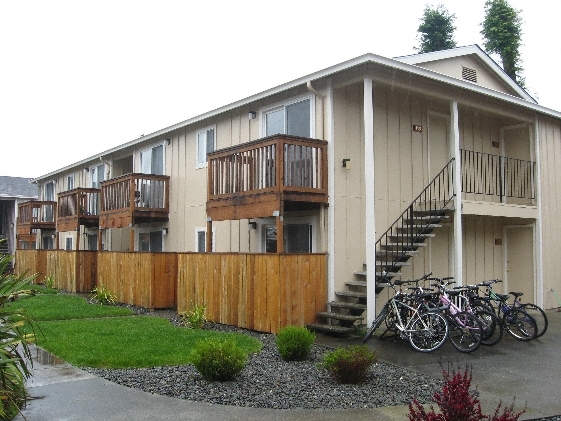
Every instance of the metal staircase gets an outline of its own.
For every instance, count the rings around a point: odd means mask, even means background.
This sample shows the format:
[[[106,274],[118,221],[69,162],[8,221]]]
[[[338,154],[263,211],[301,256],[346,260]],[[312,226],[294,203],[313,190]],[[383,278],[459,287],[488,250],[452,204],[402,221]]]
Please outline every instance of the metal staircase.
[[[410,259],[420,254],[420,250],[427,245],[426,240],[435,236],[434,231],[442,227],[442,222],[449,218],[449,214],[453,211],[454,186],[453,171],[454,159],[451,159],[443,169],[378,240],[376,244],[376,295],[385,288],[384,281],[401,276],[401,269],[411,264]],[[361,324],[363,320],[363,314],[367,307],[366,280],[367,269],[365,264],[362,270],[354,273],[354,279],[345,283],[346,289],[335,293],[336,301],[327,302],[327,311],[315,314],[321,322],[307,325],[308,329],[333,334],[344,335],[353,332],[357,324]]]

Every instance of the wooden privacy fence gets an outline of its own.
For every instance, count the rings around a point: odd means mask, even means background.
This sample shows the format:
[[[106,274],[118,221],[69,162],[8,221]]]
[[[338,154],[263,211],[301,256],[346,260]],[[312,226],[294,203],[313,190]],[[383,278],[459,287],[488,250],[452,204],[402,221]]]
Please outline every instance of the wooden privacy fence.
[[[82,251],[78,252],[58,250],[17,250],[15,260],[15,272],[19,275],[28,274],[26,275],[38,274],[34,283],[41,283],[48,277],[52,277],[55,281],[55,288],[71,292],[90,292],[96,284],[97,274],[97,259],[98,253],[93,251]]]
[[[178,312],[190,311],[195,305],[206,306],[206,315],[209,320],[264,332],[277,333],[280,327],[291,325],[301,326],[315,321],[315,313],[325,310],[327,295],[326,265],[328,257],[324,254],[251,254],[229,253],[152,253],[104,252],[47,250],[16,250],[16,273],[42,273],[36,282],[42,282],[46,276],[53,276],[57,288],[73,292],[89,292],[97,285],[103,285],[116,294],[119,302],[150,308],[176,308]]]
[[[163,308],[176,308],[177,260],[177,253],[141,253],[119,252],[100,252],[98,256],[98,285],[103,285],[118,296],[116,301],[152,309]]]
[[[206,315],[209,320],[264,332],[278,333],[278,328],[289,325],[303,325],[314,322],[316,312],[325,310],[327,296],[326,265],[327,256],[323,254],[268,254],[191,253],[178,255],[178,312],[188,311],[195,305],[206,305]]]

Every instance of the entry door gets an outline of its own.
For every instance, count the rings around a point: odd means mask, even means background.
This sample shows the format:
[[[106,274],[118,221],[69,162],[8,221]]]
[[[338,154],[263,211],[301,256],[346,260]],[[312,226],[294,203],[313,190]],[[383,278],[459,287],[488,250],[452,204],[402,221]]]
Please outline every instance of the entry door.
[[[518,227],[509,226],[505,228],[506,238],[506,259],[505,266],[506,270],[505,289],[504,293],[515,292],[523,292],[522,302],[534,302],[535,298],[534,292],[535,290],[534,259],[535,253],[534,254],[533,228],[528,226]]]
[[[506,128],[503,133],[504,145],[504,156],[509,159],[503,163],[503,177],[504,191],[507,197],[502,200],[510,204],[520,204],[527,205],[532,204],[532,200],[527,197],[518,197],[532,194],[532,187],[533,175],[531,171],[531,163],[533,155],[531,151],[530,128],[527,126],[518,126],[516,127]]]
[[[450,159],[450,121],[447,116],[438,114],[429,114],[428,118],[429,124],[428,130],[429,130],[428,136],[429,138],[427,152],[428,150],[429,174],[429,179],[431,180],[437,175],[438,175]]]

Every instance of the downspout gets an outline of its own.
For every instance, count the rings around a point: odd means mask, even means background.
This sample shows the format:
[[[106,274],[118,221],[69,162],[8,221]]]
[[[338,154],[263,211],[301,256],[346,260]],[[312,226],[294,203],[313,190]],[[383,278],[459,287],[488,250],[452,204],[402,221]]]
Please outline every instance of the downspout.
[[[334,176],[335,178],[334,151],[334,130],[333,107],[333,88],[329,80],[325,97],[318,92],[313,86],[310,80],[306,85],[308,90],[319,98],[322,103],[322,110],[324,118],[324,138],[327,142],[328,176],[328,190],[329,206],[327,210],[327,302],[335,301],[335,212],[335,204],[334,199],[335,187]],[[323,218],[325,218],[324,210],[322,210]]]

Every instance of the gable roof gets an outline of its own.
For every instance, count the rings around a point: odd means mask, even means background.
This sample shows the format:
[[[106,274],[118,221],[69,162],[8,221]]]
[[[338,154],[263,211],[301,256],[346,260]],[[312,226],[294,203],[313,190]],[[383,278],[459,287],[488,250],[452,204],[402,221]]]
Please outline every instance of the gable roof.
[[[326,78],[351,69],[370,64],[386,67],[437,81],[446,85],[463,89],[479,94],[493,98],[556,118],[561,120],[561,113],[539,105],[524,91],[525,95],[515,96],[421,67],[409,63],[421,58],[421,62],[426,62],[429,55],[436,60],[439,54],[442,58],[448,54],[459,54],[448,50],[442,52],[421,54],[393,59],[384,57],[370,53],[354,58],[253,95],[183,121],[130,141],[47,174],[34,179],[35,182],[53,177],[61,173],[102,158],[117,151],[163,136],[175,130],[180,129],[244,106],[248,106],[255,102],[288,90],[309,84],[321,79]],[[463,50],[464,56],[468,50],[479,51],[478,56],[487,57],[486,61],[492,69],[510,80],[509,84],[516,85],[518,90],[522,89],[509,78],[499,66],[477,46],[469,46],[453,50]]]
[[[510,78],[502,68],[485,52],[476,44],[472,45],[433,52],[396,57],[394,59],[408,64],[417,65],[424,63],[438,61],[470,55],[475,56],[495,75],[503,81],[508,86],[522,98],[535,104],[538,102],[524,90],[520,85]]]
[[[21,198],[30,199],[38,197],[38,189],[37,185],[31,183],[31,179],[27,178],[18,177],[0,176],[0,198]]]

